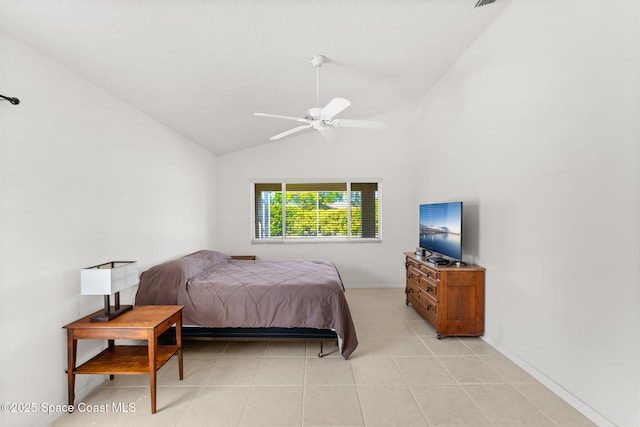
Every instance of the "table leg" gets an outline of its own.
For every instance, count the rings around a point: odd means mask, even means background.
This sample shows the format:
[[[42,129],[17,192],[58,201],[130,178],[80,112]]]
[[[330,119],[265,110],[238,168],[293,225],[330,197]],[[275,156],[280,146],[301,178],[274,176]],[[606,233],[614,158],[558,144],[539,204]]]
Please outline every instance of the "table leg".
[[[182,337],[182,324],[181,317],[179,317],[176,323],[176,343],[178,347],[178,353],[179,375],[179,379],[183,381],[183,360]]]
[[[115,340],[111,339],[106,341],[108,341],[108,348],[112,351],[114,347]],[[116,375],[110,374],[109,377],[110,380],[113,380],[115,376]]]
[[[73,330],[67,330],[68,364],[67,368],[68,378],[68,404],[73,406],[75,398],[75,372],[74,374],[77,349],[77,340],[73,338]]]
[[[156,350],[157,340],[153,331],[149,333],[148,340],[149,369],[150,388],[151,400],[151,412],[152,414],[156,413]]]

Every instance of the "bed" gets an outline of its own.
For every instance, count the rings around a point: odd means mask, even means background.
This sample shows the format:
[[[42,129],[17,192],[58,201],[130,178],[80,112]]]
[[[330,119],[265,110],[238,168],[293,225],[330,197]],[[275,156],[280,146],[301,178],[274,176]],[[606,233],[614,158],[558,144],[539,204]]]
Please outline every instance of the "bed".
[[[217,251],[202,250],[155,266],[142,273],[135,301],[135,305],[183,305],[183,337],[278,339],[337,340],[339,351],[347,360],[359,344],[344,292],[344,286],[335,265],[327,260],[259,260],[237,259]]]

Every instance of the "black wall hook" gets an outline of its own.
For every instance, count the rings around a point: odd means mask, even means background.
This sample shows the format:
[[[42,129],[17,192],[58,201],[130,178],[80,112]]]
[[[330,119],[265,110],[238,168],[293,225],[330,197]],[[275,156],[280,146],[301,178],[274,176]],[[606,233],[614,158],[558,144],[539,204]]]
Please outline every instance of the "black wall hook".
[[[0,95],[0,98],[8,101],[12,104],[14,105],[18,105],[20,102],[21,101],[17,98],[13,97],[9,97],[2,95]]]

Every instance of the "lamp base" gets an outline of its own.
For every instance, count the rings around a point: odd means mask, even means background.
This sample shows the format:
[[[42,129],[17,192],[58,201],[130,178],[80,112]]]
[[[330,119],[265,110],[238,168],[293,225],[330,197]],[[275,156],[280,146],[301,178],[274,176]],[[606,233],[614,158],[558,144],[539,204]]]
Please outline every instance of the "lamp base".
[[[112,306],[109,312],[103,312],[92,317],[90,319],[91,322],[107,322],[121,315],[125,312],[133,308],[133,305],[122,305],[117,308]]]

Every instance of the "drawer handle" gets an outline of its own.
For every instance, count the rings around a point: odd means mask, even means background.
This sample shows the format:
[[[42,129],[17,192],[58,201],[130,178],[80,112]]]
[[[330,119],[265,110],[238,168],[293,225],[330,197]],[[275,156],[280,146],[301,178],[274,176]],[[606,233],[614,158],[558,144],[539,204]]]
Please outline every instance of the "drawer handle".
[[[433,292],[433,288],[432,286],[428,286],[426,290],[427,293],[431,293]]]
[[[432,306],[431,304],[427,304],[426,309],[428,311],[430,311],[432,307]]]

